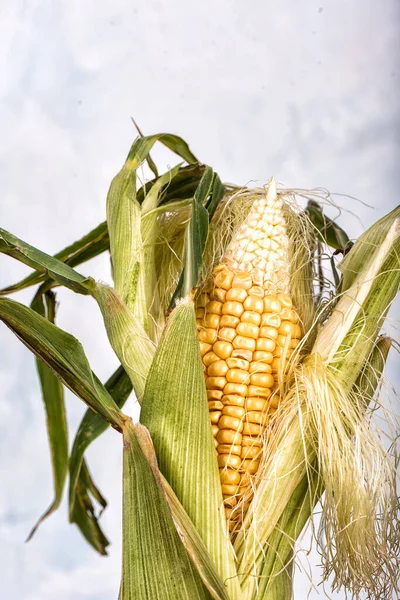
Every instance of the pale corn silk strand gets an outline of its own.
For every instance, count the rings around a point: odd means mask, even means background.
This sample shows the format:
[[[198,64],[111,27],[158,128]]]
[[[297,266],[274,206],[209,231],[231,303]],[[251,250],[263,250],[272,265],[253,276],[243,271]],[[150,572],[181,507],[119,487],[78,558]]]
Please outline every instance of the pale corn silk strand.
[[[210,415],[217,454],[226,513],[232,537],[238,532],[252,497],[257,473],[262,455],[264,438],[269,418],[277,409],[284,375],[289,360],[301,338],[301,327],[289,293],[290,274],[289,245],[281,198],[277,196],[275,181],[271,180],[267,193],[257,195],[246,218],[233,237],[220,264],[216,267],[197,303],[197,324],[205,374]]]

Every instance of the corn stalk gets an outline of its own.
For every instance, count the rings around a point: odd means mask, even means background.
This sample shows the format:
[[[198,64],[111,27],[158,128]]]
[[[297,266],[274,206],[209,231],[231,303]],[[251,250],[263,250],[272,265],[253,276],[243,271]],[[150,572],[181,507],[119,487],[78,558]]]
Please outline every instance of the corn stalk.
[[[313,196],[304,210],[295,193],[277,189],[272,179],[265,188],[249,189],[223,185],[213,169],[200,163],[183,140],[168,133],[136,139],[120,172],[114,177],[107,199],[107,221],[53,257],[0,229],[0,251],[32,267],[29,277],[0,291],[0,319],[36,356],[47,422],[54,483],[54,498],[30,534],[59,506],[69,474],[69,515],[87,541],[102,555],[109,542],[100,527],[98,513],[107,502],[93,480],[85,458],[86,449],[110,425],[123,439],[123,551],[119,600],[138,599],[287,600],[292,597],[296,542],[320,501],[323,517],[318,543],[324,566],[324,580],[333,575],[333,589],[344,589],[356,599],[367,590],[371,598],[389,598],[398,591],[398,503],[396,493],[396,445],[385,445],[373,414],[381,400],[383,369],[392,340],[380,334],[400,281],[400,208],[393,210],[352,244],[345,232],[325,215]],[[107,336],[121,364],[104,385],[92,371],[81,343],[55,324],[56,286],[93,298],[102,313]],[[65,385],[88,406],[68,456],[68,436],[63,395]],[[104,285],[74,269],[105,250],[111,253],[113,286]],[[165,145],[183,160],[161,176],[149,153],[157,141]],[[136,424],[121,410],[132,389],[141,405],[140,422]],[[39,285],[30,308],[6,296]],[[140,186],[138,172],[146,161],[155,177]],[[396,418],[386,412],[386,433],[395,441]],[[339,253],[346,255],[339,266],[334,256]],[[327,270],[323,258],[331,253]]]

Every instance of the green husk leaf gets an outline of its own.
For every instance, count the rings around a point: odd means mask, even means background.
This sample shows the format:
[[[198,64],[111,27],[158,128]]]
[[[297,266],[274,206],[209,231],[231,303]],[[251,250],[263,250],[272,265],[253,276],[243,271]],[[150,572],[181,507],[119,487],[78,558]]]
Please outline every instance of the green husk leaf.
[[[166,600],[184,600],[207,599],[211,598],[190,558],[175,527],[172,516],[160,483],[156,478],[149,461],[156,463],[148,433],[141,428],[127,422],[123,432],[124,441],[123,478],[123,545],[122,576],[119,600],[152,600],[156,598],[162,598]]]
[[[154,355],[155,346],[139,322],[131,313],[115,291],[104,285],[96,282],[91,291],[98,304],[102,313],[107,333],[111,346],[119,359],[130,379],[137,399],[141,402],[149,369]]]
[[[210,427],[204,380],[197,335],[193,302],[183,302],[171,313],[149,372],[139,421],[149,429],[154,444],[160,469],[172,487],[196,528],[209,552],[218,572],[223,580],[227,579],[227,585],[232,598],[240,597],[233,556],[227,534],[216,456]]]
[[[121,430],[124,418],[118,407],[95,375],[91,370],[82,346],[76,338],[59,328],[31,309],[19,303],[7,298],[0,298],[0,318],[30,350],[48,366],[52,369],[64,384],[90,407],[110,423],[116,430]]]
[[[55,280],[58,284],[63,285],[80,294],[89,294],[88,285],[90,280],[75,271],[71,267],[39,250],[28,244],[5,230],[0,228],[0,251],[34,268]]]
[[[275,479],[275,486],[266,486],[265,493],[261,495],[253,502],[257,503],[257,513],[263,524],[267,523],[269,534],[265,535],[259,523],[250,533],[258,542],[247,539],[248,549],[252,543],[257,547],[254,557],[254,563],[242,563],[239,570],[247,575],[243,580],[243,600],[263,600],[273,597],[276,573],[281,573],[290,560],[297,539],[312,513],[324,490],[324,483],[319,473],[318,463],[317,459],[312,459],[312,450],[308,444],[305,452],[302,438],[298,435],[282,439],[287,448],[287,454],[301,452],[300,446],[307,455],[307,461],[302,464],[301,469],[304,475],[293,490],[293,483],[298,475],[298,469],[290,473],[291,464],[286,466],[287,479],[279,480],[284,471],[279,468],[282,443],[276,446],[276,460],[271,479]],[[382,336],[377,342],[353,388],[354,397],[358,400],[364,411],[373,400],[381,382],[384,367],[391,343],[389,338]],[[281,501],[279,494],[279,481],[283,481],[283,487],[292,489],[292,495]],[[331,552],[335,553],[335,544],[331,541],[330,545],[325,542],[324,547],[331,548]],[[279,508],[282,512],[278,520]],[[291,441],[293,446],[288,446]]]
[[[69,474],[70,478],[69,489],[69,505],[70,519],[73,515],[76,496],[76,489],[82,466],[84,463],[83,457],[86,450],[91,443],[108,428],[109,424],[96,413],[88,408],[80,424],[75,437],[71,452],[69,463]],[[120,366],[107,381],[104,386],[119,408],[123,407],[132,390],[132,385],[129,378],[124,369]]]
[[[343,274],[342,295],[329,319],[317,337],[313,351],[320,354],[324,361],[330,364],[346,389],[350,389],[357,378],[364,363],[374,344],[390,305],[399,290],[400,280],[400,206],[371,227],[360,238],[346,257],[340,267]]]
[[[54,255],[54,258],[72,267],[77,266],[97,256],[109,248],[109,241],[106,221],[98,226],[80,239]],[[0,290],[0,295],[7,295],[24,289],[42,282],[46,281],[46,275],[38,271],[35,271],[19,282],[4,289]],[[50,280],[54,284],[54,280]]]
[[[42,522],[54,512],[59,507],[62,497],[68,470],[68,432],[64,401],[63,385],[50,368],[45,365],[40,359],[36,359],[36,364],[39,376],[46,415],[46,424],[50,450],[53,476],[54,498],[51,504],[38,520],[27,537],[28,542]],[[39,292],[34,298],[31,305],[32,309],[52,323],[55,323],[56,303],[55,295],[50,291],[44,295]]]

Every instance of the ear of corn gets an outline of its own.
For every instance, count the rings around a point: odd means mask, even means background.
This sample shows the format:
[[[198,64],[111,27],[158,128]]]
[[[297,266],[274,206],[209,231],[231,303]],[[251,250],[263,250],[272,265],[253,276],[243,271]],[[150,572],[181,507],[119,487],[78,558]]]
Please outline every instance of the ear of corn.
[[[214,270],[206,291],[197,302],[197,326],[204,369],[211,423],[217,452],[224,502],[231,532],[237,531],[251,497],[262,454],[263,437],[269,417],[278,407],[280,394],[279,390],[290,358],[299,344],[302,332],[298,316],[293,307],[289,293],[289,278],[288,241],[282,210],[282,201],[277,198],[275,182],[271,181],[268,194],[255,201],[253,207],[228,248],[225,258]]]

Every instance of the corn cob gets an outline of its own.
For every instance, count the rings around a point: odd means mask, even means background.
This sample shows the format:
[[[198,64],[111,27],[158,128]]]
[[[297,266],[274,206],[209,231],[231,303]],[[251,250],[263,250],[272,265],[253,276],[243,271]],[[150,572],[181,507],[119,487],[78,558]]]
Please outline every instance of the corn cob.
[[[279,382],[286,369],[291,355],[299,343],[302,331],[289,294],[289,271],[288,240],[282,209],[282,200],[277,196],[275,182],[271,180],[267,194],[255,200],[249,214],[234,237],[221,263],[215,269],[196,305],[196,320],[205,377],[212,430],[218,458],[224,503],[230,531],[235,532],[239,527],[252,496],[255,478],[260,462],[265,429],[270,415],[277,409],[279,401]]]

